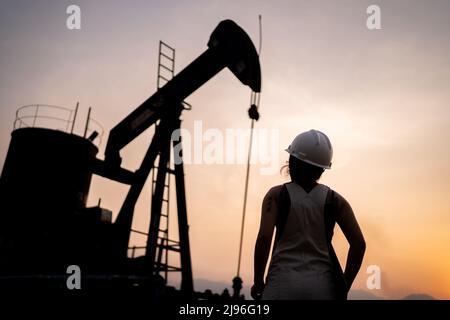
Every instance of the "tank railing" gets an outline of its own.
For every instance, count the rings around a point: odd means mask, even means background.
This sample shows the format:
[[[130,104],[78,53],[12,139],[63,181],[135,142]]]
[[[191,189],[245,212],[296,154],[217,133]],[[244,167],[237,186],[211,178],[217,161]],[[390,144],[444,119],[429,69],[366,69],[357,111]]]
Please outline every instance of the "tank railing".
[[[16,113],[16,117],[14,123],[14,129],[25,127],[49,127],[50,123],[43,125],[41,119],[49,120],[54,120],[53,128],[61,131],[68,132],[71,126],[75,120],[75,116],[77,108],[73,109],[52,105],[36,104],[34,105],[26,105],[21,107],[17,109]],[[57,116],[49,114],[44,113],[50,111],[53,113],[56,111],[62,114]],[[54,128],[56,124],[63,124],[65,128]]]
[[[131,249],[131,258],[135,258],[136,256],[136,250],[143,250],[147,248],[146,246],[133,246],[128,248],[130,251]]]
[[[72,134],[74,130],[79,105],[78,102],[74,109],[59,106],[42,104],[26,105],[17,109],[13,127],[13,129],[25,128],[26,127],[32,128],[37,127],[57,130]],[[88,133],[91,141],[98,137],[96,145],[99,146],[102,141],[104,130],[100,123],[88,115],[85,132],[85,139]]]
[[[128,250],[131,250],[131,258],[135,258],[136,250],[142,251],[143,250],[147,248],[147,246],[138,246],[134,245],[136,246],[128,247]],[[134,233],[148,237],[149,234],[146,232],[140,231],[135,229],[131,229],[130,232]]]
[[[88,114],[85,127],[84,134],[84,138],[87,138],[92,141],[97,137],[98,137],[98,145],[101,145],[104,133],[104,129],[100,123],[89,115],[91,115],[91,108],[89,108]]]

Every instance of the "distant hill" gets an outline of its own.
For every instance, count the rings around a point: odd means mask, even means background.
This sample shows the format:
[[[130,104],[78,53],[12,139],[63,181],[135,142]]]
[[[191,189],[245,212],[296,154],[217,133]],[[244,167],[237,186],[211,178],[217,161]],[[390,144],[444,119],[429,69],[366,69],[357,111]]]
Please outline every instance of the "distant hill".
[[[227,287],[231,295],[232,293],[232,287],[231,279],[229,284],[224,282],[207,280],[208,279],[195,279],[195,290],[202,292],[209,288],[214,293],[222,293],[223,289]],[[383,298],[372,293],[368,291],[355,289],[350,291],[348,298],[350,300],[383,300]],[[250,292],[250,287],[244,283],[244,286],[242,292],[245,295],[246,299],[251,299]]]
[[[195,290],[199,292],[203,292],[207,289],[209,289],[214,293],[216,293],[221,294],[226,287],[231,295],[233,293],[232,284],[232,279],[230,279],[229,283],[227,283],[219,281],[214,281],[198,278],[200,279],[195,279],[194,282]],[[252,299],[250,293],[251,284],[248,284],[244,283],[243,285],[243,289],[241,290],[241,294],[244,294],[246,299]]]
[[[355,289],[351,289],[348,295],[348,300],[383,300],[385,299],[381,297],[376,295],[371,292],[365,290]]]
[[[427,294],[417,293],[413,294],[411,294],[404,297],[402,300],[436,300],[435,298]]]
[[[228,289],[230,294],[232,294],[232,282],[227,283],[219,281],[213,281],[205,279],[195,279],[195,290],[203,293],[206,289],[210,289],[214,293],[222,294],[224,287]],[[384,298],[373,293],[369,291],[358,289],[351,289],[348,295],[348,300],[384,300]],[[400,300],[437,300],[430,295],[422,293],[415,293],[407,295]],[[250,292],[250,286],[244,283],[244,286],[241,293],[244,294],[246,299],[251,299]]]
[[[231,289],[232,283],[228,283],[217,281],[213,281],[205,279],[195,279],[194,283],[196,292],[197,291],[202,292],[208,289],[212,290],[213,293],[222,293],[225,287],[226,289],[227,287],[231,294],[232,287]]]

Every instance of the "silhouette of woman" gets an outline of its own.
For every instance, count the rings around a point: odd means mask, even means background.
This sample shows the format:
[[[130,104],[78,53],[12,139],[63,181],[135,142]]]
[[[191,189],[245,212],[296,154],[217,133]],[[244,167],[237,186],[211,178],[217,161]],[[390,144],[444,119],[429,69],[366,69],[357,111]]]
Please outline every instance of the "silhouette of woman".
[[[297,136],[286,151],[290,154],[289,161],[289,171],[291,182],[271,188],[264,197],[260,227],[255,247],[254,264],[254,284],[250,292],[254,299],[278,300],[333,299],[346,299],[348,291],[360,268],[365,250],[365,241],[357,221],[349,204],[341,195],[322,184],[317,183],[323,172],[331,167],[332,147],[328,137],[320,131],[311,130]],[[331,243],[335,223],[338,224],[350,245],[344,273],[343,273]],[[271,246],[274,229],[276,233],[268,274],[264,284],[264,274]]]

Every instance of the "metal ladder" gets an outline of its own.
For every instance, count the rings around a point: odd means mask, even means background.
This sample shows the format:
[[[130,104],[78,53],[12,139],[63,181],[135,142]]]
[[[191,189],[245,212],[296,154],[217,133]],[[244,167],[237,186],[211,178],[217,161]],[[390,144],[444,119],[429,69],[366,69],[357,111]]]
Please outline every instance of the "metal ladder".
[[[163,205],[161,209],[157,243],[157,251],[155,264],[154,268],[155,272],[159,274],[163,273],[166,281],[168,280],[168,272],[181,271],[181,267],[169,266],[169,251],[180,252],[180,245],[179,241],[169,239],[169,218],[170,208],[169,204],[170,192],[170,174],[174,174],[174,170],[170,166],[170,155],[167,167],[167,173],[164,184]],[[158,90],[165,84],[171,80],[174,76],[175,68],[175,49],[160,40],[159,45],[158,65],[157,86]],[[155,187],[157,179],[156,179],[158,167],[154,165],[155,170],[152,170],[152,196],[154,193]]]
[[[157,84],[158,91],[163,85],[169,81],[174,77],[175,65],[175,49],[168,45],[162,41],[160,41],[159,44],[158,67]]]

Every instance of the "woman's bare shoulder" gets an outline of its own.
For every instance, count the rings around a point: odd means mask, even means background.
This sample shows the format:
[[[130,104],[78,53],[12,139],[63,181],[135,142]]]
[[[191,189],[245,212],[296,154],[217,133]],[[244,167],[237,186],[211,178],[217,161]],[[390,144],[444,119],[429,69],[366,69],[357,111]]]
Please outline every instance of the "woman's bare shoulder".
[[[337,191],[333,190],[333,199],[332,199],[339,211],[346,213],[346,212],[350,212],[352,213],[353,211],[351,206],[344,196],[343,196],[339,193]]]
[[[266,194],[264,199],[267,200],[277,200],[281,191],[283,187],[283,184],[279,185],[277,185],[270,188]]]

